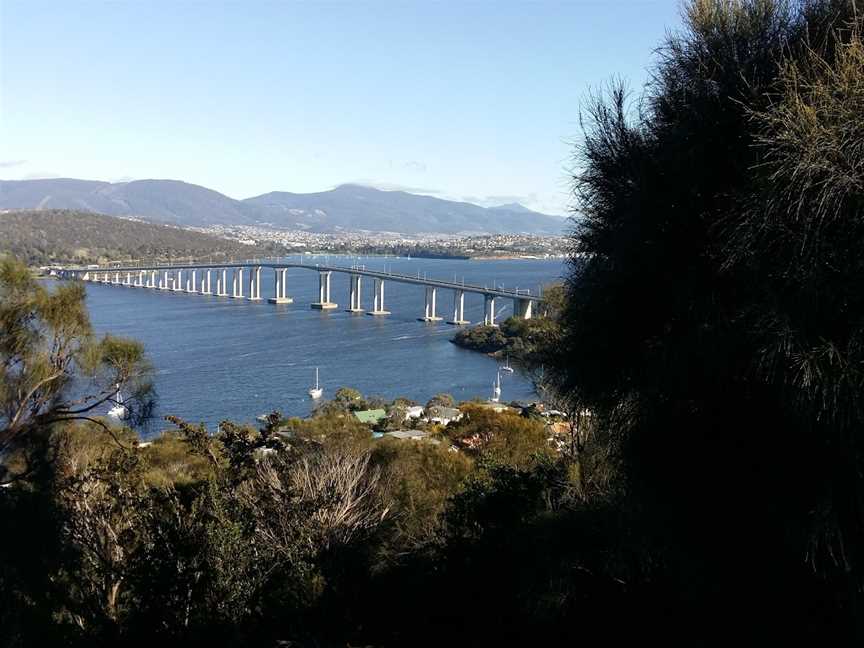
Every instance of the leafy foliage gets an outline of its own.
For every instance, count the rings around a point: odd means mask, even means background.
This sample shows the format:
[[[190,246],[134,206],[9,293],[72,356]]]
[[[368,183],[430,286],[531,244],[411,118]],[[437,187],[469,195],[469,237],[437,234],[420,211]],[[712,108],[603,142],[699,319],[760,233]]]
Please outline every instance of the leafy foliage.
[[[0,421],[0,456],[13,455],[18,461],[0,465],[0,482],[37,469],[39,451],[31,453],[34,448],[44,449],[46,434],[57,423],[86,420],[99,425],[109,434],[115,433],[99,419],[100,409],[115,403],[119,385],[128,396],[124,404],[131,423],[148,417],[152,403],[151,371],[139,342],[107,336],[98,340],[93,337],[85,307],[83,287],[73,284],[61,285],[50,291],[31,278],[24,265],[10,259],[0,260]],[[89,393],[80,394],[75,388],[75,380],[86,380]]]

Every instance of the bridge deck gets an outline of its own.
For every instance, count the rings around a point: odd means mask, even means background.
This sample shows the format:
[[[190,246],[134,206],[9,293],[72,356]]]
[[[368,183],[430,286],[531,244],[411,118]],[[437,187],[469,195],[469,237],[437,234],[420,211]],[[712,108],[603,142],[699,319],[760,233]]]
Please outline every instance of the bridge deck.
[[[280,268],[297,268],[307,270],[351,274],[399,282],[481,294],[494,297],[523,299],[533,301],[541,301],[542,297],[525,292],[513,290],[489,288],[485,286],[416,277],[409,275],[349,267],[316,264],[290,263],[251,260],[246,262],[216,263],[202,263],[188,264],[123,266],[99,268],[65,268],[81,272],[121,272],[166,271],[191,269],[208,270],[255,267]]]

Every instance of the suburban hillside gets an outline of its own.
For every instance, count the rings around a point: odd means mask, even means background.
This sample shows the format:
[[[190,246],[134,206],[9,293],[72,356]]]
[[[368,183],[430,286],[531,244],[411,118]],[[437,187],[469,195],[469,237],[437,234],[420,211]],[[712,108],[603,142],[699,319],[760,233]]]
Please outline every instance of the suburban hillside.
[[[0,212],[0,253],[10,254],[32,265],[56,263],[94,263],[134,259],[174,260],[209,257],[214,259],[237,258],[280,252],[274,248],[250,246],[175,227],[131,220],[82,211],[47,209],[43,210],[17,210]]]
[[[67,179],[43,179],[39,180],[0,181],[0,209],[72,209],[121,216],[130,216],[183,226],[205,227],[212,225],[267,224],[274,227],[325,233],[344,231],[384,231],[408,234],[432,233],[449,234],[486,234],[509,233],[561,235],[566,225],[564,218],[534,212],[517,203],[488,208],[476,205],[398,191],[384,191],[361,185],[343,185],[328,191],[306,194],[282,192],[273,192],[242,200],[236,200],[207,188],[174,180],[141,180],[122,183],[113,183]]]

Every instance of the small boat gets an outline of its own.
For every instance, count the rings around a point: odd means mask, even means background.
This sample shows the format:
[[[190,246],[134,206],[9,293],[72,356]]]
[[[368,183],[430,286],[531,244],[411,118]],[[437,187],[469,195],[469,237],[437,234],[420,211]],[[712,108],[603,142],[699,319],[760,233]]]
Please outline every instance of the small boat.
[[[261,422],[265,422],[265,423],[269,421],[269,414],[261,414],[256,417],[256,421],[257,420]]]
[[[499,369],[502,371],[506,373],[513,373],[514,369],[510,366],[509,360],[509,356],[508,354],[505,358],[505,364]]]
[[[115,405],[108,411],[108,417],[118,421],[126,419],[129,415],[128,408],[125,407],[120,385],[116,384],[116,392],[113,400]]]
[[[490,400],[495,403],[499,402],[501,394],[500,377],[500,372],[498,372],[496,376],[496,381],[493,385],[493,395]]]
[[[317,399],[321,397],[323,393],[323,388],[320,387],[319,382],[318,368],[316,366],[315,375],[315,386],[309,389],[308,394],[313,399]]]

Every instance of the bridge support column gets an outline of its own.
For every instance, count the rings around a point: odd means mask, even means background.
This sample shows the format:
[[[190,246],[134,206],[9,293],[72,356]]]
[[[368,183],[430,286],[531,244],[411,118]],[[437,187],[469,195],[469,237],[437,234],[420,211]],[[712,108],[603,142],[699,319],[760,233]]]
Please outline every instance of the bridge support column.
[[[187,292],[193,293],[197,291],[197,270],[193,269],[191,272],[191,278],[188,282],[187,288]]]
[[[495,297],[492,295],[484,295],[484,325],[488,326],[497,327],[495,320],[496,315],[495,310]]]
[[[119,272],[115,272],[115,278],[114,283],[116,284],[120,284],[121,282],[120,278],[120,274]]]
[[[212,269],[206,269],[204,277],[202,281],[202,294],[212,295],[211,284]]]
[[[517,298],[513,300],[513,307],[514,315],[523,319],[531,319],[532,315],[533,303],[531,299],[521,299]]]
[[[174,282],[173,287],[172,286],[173,291],[179,291],[183,290],[182,270],[177,270],[175,274],[176,274]]]
[[[152,290],[157,288],[157,274],[155,270],[154,269],[151,273],[150,282],[149,286]]]
[[[227,269],[222,268],[217,277],[217,296],[226,297],[228,296],[227,289]]]
[[[374,278],[373,305],[373,310],[367,312],[367,314],[375,316],[382,316],[391,314],[384,307],[384,280],[380,278]]]
[[[293,303],[293,299],[287,295],[287,268],[274,268],[274,297],[268,299],[268,303],[282,304]]]
[[[470,322],[464,319],[464,291],[458,289],[454,291],[454,310],[453,319],[448,322],[448,323],[456,325],[468,325]]]
[[[361,302],[362,293],[361,288],[361,275],[355,275],[353,274],[349,276],[349,307],[346,312],[359,313],[363,313]]]
[[[250,282],[249,286],[250,290],[248,299],[251,301],[261,301],[261,267],[250,268]]]
[[[319,271],[319,301],[310,304],[311,309],[326,310],[336,309],[339,305],[330,301],[331,285],[331,271]]]
[[[437,316],[436,311],[436,306],[437,288],[432,286],[427,286],[425,294],[425,304],[424,317],[418,319],[421,321],[431,322],[442,321],[441,317]]]
[[[244,285],[243,270],[245,270],[241,267],[234,270],[233,292],[232,297],[235,298],[240,299],[244,298]]]

